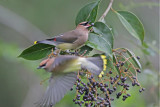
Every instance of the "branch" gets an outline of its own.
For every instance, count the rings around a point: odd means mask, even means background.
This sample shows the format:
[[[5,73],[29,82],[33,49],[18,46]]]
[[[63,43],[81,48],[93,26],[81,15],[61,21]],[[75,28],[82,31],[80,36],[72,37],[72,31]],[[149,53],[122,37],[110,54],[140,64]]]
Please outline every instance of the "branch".
[[[99,19],[98,21],[100,21],[104,19],[104,18],[108,13],[112,6],[114,0],[110,0],[110,2],[107,8],[103,14]]]

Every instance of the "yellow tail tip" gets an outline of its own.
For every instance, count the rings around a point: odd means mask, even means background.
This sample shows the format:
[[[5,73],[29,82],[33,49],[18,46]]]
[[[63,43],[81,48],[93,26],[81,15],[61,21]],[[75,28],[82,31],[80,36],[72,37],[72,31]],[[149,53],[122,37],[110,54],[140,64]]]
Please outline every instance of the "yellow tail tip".
[[[102,74],[98,74],[100,75],[97,77],[101,78],[102,76]]]
[[[98,77],[100,78],[104,75],[104,71],[101,71],[101,72]]]
[[[101,58],[104,59],[107,57],[105,55],[101,55]]]
[[[105,65],[107,64],[107,59],[103,59],[104,66]]]
[[[103,71],[106,71],[107,65],[106,67],[107,62],[107,58],[106,60],[107,56],[103,55],[101,55],[101,57],[103,61]]]
[[[104,75],[104,72],[102,70],[101,74]]]
[[[107,66],[105,65],[104,64],[103,71],[106,71]]]
[[[37,41],[34,41],[34,44],[37,44]]]

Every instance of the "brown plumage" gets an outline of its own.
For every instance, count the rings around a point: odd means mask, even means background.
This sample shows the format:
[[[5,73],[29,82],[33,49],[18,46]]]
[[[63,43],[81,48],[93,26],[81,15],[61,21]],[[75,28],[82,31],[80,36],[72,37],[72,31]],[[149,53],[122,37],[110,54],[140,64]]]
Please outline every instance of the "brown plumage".
[[[55,57],[46,59],[41,62],[38,68],[42,68],[51,73],[51,76],[49,81],[49,85],[44,95],[41,100],[40,99],[38,103],[37,101],[37,106],[40,107],[53,107],[50,105],[54,105],[62,99],[67,92],[67,91],[71,89],[75,82],[77,77],[77,71],[81,70],[82,69],[86,69],[90,71],[92,73],[98,75],[104,70],[106,62],[106,56],[92,57],[86,58],[77,56],[69,55],[62,55]]]
[[[62,34],[54,37],[53,38],[40,41],[36,41],[35,43],[41,43],[53,45],[63,50],[71,49],[75,49],[81,46],[88,40],[89,28],[94,25],[92,23],[90,26],[89,22],[84,22],[80,23],[79,25],[77,25],[76,29]]]

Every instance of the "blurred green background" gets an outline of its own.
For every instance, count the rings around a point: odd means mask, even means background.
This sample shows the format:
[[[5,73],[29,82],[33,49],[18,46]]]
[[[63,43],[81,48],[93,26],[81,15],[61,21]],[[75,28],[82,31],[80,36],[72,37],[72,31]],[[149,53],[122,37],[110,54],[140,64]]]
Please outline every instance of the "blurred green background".
[[[0,68],[0,107],[35,107],[34,103],[42,96],[45,90],[46,86],[44,85],[40,85],[40,82],[44,79],[48,77],[48,74],[41,70],[36,69],[39,64],[40,60],[36,61],[30,61],[18,58],[17,57],[22,51],[24,49],[32,45],[34,40],[41,40],[46,38],[51,37],[75,28],[75,19],[76,15],[80,9],[85,5],[94,0],[0,0]],[[127,31],[122,25],[115,14],[110,11],[106,18],[106,23],[113,29],[114,33],[115,43],[114,48],[121,47],[126,47],[132,50],[137,55],[141,57],[141,62],[143,66],[143,71],[139,78],[140,83],[146,88],[145,92],[140,94],[138,91],[138,88],[134,88],[130,89],[130,94],[133,96],[129,98],[124,102],[119,99],[112,102],[113,107],[158,107],[159,101],[159,83],[158,79],[159,75],[159,13],[159,0],[115,0],[113,6],[114,10],[125,10],[133,12],[137,15],[144,25],[145,31],[145,42],[147,43],[145,46],[141,46],[139,42],[131,36]],[[75,97],[73,93],[69,92],[55,107],[76,107],[72,102],[72,98]],[[103,0],[99,8],[98,16],[101,16],[108,4],[109,0]]]

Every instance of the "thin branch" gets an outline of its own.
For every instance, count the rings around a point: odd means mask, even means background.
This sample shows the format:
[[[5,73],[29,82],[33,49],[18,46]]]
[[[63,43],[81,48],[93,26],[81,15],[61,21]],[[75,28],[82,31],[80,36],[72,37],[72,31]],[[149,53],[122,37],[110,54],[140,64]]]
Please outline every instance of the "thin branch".
[[[107,8],[103,14],[99,19],[98,21],[100,21],[104,19],[104,18],[108,13],[112,6],[114,0],[110,0],[110,2]]]

